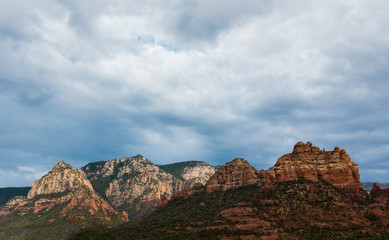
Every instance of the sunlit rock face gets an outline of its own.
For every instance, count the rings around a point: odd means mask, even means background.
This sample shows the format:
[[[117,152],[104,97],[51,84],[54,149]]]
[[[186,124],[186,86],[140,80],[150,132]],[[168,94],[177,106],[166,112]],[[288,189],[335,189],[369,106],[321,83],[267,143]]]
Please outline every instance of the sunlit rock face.
[[[190,187],[196,184],[197,183],[201,183],[203,186],[215,172],[215,168],[207,163],[203,162],[200,162],[196,164],[196,165],[184,167],[183,172],[182,170],[181,178],[184,179],[184,183],[185,187]]]
[[[242,158],[237,158],[223,166],[219,169],[216,172],[206,183],[207,192],[212,192],[216,190],[221,190],[226,191],[226,190],[243,186],[259,183],[262,178],[262,173],[251,166],[247,161]]]
[[[85,173],[80,169],[75,169],[68,164],[63,161],[61,161],[52,168],[45,176],[40,179],[35,181],[32,187],[27,196],[30,199],[36,196],[45,194],[49,194],[58,193],[66,191],[72,191],[79,188],[83,188],[88,189],[93,191],[93,187],[89,181],[86,177]]]
[[[91,184],[83,171],[79,169],[75,169],[65,162],[62,161],[57,164],[44,176],[40,179],[35,181],[31,189],[28,194],[27,198],[19,196],[14,198],[1,208],[0,215],[7,215],[13,213],[17,215],[38,214],[50,214],[51,211],[57,211],[56,219],[72,219],[72,222],[76,221],[83,222],[87,225],[93,223],[107,225],[113,225],[113,220],[117,222],[122,222],[127,220],[124,215],[120,214],[108,203],[94,191]]]
[[[326,151],[314,146],[310,142],[304,143],[299,141],[294,147],[292,153],[286,154],[279,158],[275,165],[267,170],[255,170],[244,158],[237,158],[223,166],[213,174],[205,184],[207,192],[210,193],[216,190],[221,190],[225,191],[230,189],[253,184],[271,186],[279,182],[295,180],[301,177],[316,182],[323,180],[333,185],[344,192],[347,195],[354,198],[363,198],[362,193],[362,187],[359,176],[358,165],[352,161],[346,150],[335,147],[333,151]],[[184,192],[177,194],[177,196],[187,196],[196,191],[186,189]]]
[[[204,162],[177,163],[180,167],[174,176],[170,173],[162,169],[141,155],[128,158],[115,159],[105,162],[91,163],[82,168],[92,183],[95,190],[105,197],[110,204],[116,209],[126,211],[130,219],[138,219],[143,217],[156,209],[163,198],[169,198],[175,193],[186,187],[189,187],[197,183],[205,183],[215,171],[213,167]]]
[[[302,177],[314,181],[323,180],[332,184],[343,191],[347,195],[351,197],[362,198],[361,192],[362,188],[359,175],[358,165],[352,161],[345,149],[340,150],[339,147],[335,147],[333,151],[326,151],[314,146],[310,142],[304,143],[299,141],[294,147],[293,152],[280,157],[273,167],[266,171],[266,184],[272,184],[278,182],[293,180]]]

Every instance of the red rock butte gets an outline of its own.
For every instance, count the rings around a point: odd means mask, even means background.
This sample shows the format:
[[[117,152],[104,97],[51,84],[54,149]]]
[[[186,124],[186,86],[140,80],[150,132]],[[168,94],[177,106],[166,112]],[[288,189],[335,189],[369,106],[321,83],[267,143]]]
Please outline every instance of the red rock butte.
[[[225,191],[229,189],[252,184],[259,183],[261,176],[261,172],[253,168],[245,159],[241,158],[237,158],[232,161],[221,167],[214,175],[210,177],[206,184],[207,192],[212,192],[218,189]]]
[[[267,185],[285,181],[295,180],[301,177],[313,181],[323,180],[330,183],[344,192],[348,196],[356,198],[363,198],[362,193],[362,188],[357,164],[351,161],[351,159],[346,150],[335,147],[333,151],[320,150],[320,147],[312,146],[311,142],[304,143],[299,141],[294,147],[293,152],[285,155],[278,159],[275,165],[265,172],[266,176],[265,183]]]
[[[358,167],[356,163],[352,162],[350,157],[346,151],[336,146],[333,151],[320,150],[320,147],[312,146],[311,142],[304,143],[300,141],[295,145],[292,153],[286,154],[279,158],[274,166],[267,170],[261,170],[259,171],[254,168],[243,158],[237,158],[223,166],[214,173],[205,184],[206,190],[209,193],[219,190],[225,191],[231,189],[254,184],[270,187],[277,183],[296,180],[301,177],[314,182],[325,181],[333,185],[345,193],[349,197],[363,199],[362,188],[359,176]],[[200,189],[188,188],[175,194],[172,198],[189,197]]]

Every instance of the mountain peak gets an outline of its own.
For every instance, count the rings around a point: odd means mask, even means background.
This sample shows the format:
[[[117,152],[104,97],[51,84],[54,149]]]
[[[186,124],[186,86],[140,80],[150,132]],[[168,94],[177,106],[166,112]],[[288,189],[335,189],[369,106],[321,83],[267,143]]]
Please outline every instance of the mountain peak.
[[[320,150],[320,147],[313,146],[311,142],[303,143],[302,141],[295,144],[292,153],[286,154],[279,158],[273,167],[266,171],[266,183],[269,184],[286,181],[295,180],[301,177],[314,181],[324,180],[343,190],[343,192],[352,197],[362,198],[360,190],[362,187],[359,177],[358,166],[356,163],[352,162],[350,157],[346,151],[336,146],[333,151]]]
[[[31,189],[28,194],[28,198],[33,198],[36,196],[48,194],[59,193],[67,191],[73,191],[77,189],[88,189],[93,190],[92,186],[87,178],[85,174],[82,170],[78,170],[72,167],[67,163],[63,161],[60,161],[47,174],[40,179],[35,181]]]
[[[206,184],[207,188],[207,192],[212,192],[218,189],[220,189],[224,191],[230,189],[248,185],[258,183],[261,177],[261,173],[255,169],[243,158],[236,158],[219,169],[218,169],[214,175],[213,174]]]
[[[52,229],[53,236],[60,236],[59,239],[65,239],[65,237],[58,232],[66,221],[70,223],[76,222],[78,224],[68,224],[66,228],[65,234],[69,235],[73,232],[79,230],[80,226],[101,227],[124,222],[126,219],[125,215],[120,214],[94,191],[91,184],[83,171],[79,169],[75,169],[65,162],[61,161],[54,166],[47,174],[40,179],[35,181],[31,189],[28,194],[27,198],[23,197],[15,198],[9,202],[4,211],[0,211],[0,215],[8,215],[12,213],[22,216],[28,214],[32,217],[31,226],[38,226],[46,229]],[[47,239],[40,233],[38,234],[42,238]],[[27,238],[25,236],[17,238]],[[50,215],[52,219],[48,220]],[[66,240],[70,237],[66,236]]]
[[[59,162],[55,165],[54,165],[50,171],[51,172],[58,171],[62,171],[66,169],[73,169],[73,167],[64,161],[63,160]]]
[[[124,158],[132,161],[138,161],[136,162],[142,163],[154,165],[154,163],[153,163],[145,157],[143,155],[139,154],[136,154],[138,155],[128,158]]]
[[[226,164],[231,165],[247,165],[251,167],[251,165],[243,158],[235,158],[235,159],[228,163]]]
[[[293,152],[291,153],[295,154],[299,154],[315,152],[320,152],[320,148],[312,145],[312,143],[308,141],[307,143],[304,143],[300,141],[294,145]]]

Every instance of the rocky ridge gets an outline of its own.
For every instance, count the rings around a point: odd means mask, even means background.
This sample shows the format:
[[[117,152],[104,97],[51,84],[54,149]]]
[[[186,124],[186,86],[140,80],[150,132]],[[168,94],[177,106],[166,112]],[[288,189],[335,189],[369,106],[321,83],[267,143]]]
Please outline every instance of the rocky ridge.
[[[184,181],[184,186],[186,187],[190,187],[197,183],[200,183],[204,185],[208,180],[215,172],[215,168],[209,164],[205,162],[196,162],[195,164],[191,164],[187,166],[184,167],[181,173],[181,177]]]
[[[263,178],[263,173],[253,168],[247,161],[242,158],[237,158],[223,166],[207,181],[206,186],[207,192],[212,192],[216,190],[221,190],[225,191],[230,189],[248,185],[260,183]]]
[[[356,163],[352,162],[350,157],[345,150],[335,146],[333,151],[320,150],[320,147],[312,146],[311,142],[304,143],[299,141],[294,147],[292,153],[286,154],[279,158],[273,167],[266,170],[255,170],[244,158],[237,158],[218,169],[209,179],[205,185],[208,193],[218,190],[226,191],[235,188],[255,184],[269,187],[277,183],[296,180],[302,178],[316,182],[325,181],[333,185],[344,192],[348,196],[354,198],[363,198],[362,187],[359,176],[358,167]],[[198,190],[188,188],[177,194],[172,199],[182,196],[186,198]]]
[[[311,142],[304,143],[299,141],[294,147],[293,152],[285,155],[278,159],[275,165],[266,171],[266,184],[272,184],[279,182],[295,180],[301,177],[314,181],[323,180],[342,190],[347,196],[358,198],[362,198],[362,186],[360,180],[357,163],[351,162],[351,159],[346,150],[335,147],[333,151],[328,151],[322,150],[318,147],[312,146]]]
[[[165,198],[159,211],[151,216],[133,224],[129,223],[111,231],[106,232],[101,236],[113,236],[155,239],[176,239],[181,238],[200,239],[205,236],[214,239],[389,239],[389,190],[381,188],[375,183],[370,195],[363,191],[359,178],[358,165],[350,161],[350,157],[345,150],[335,147],[333,151],[320,150],[309,142],[305,143],[299,142],[294,147],[293,152],[280,157],[274,166],[267,170],[258,171],[242,158],[237,158],[223,166],[206,182],[205,186],[198,184],[180,191],[173,195],[169,201]],[[79,235],[81,240],[86,235]]]
[[[91,185],[84,172],[79,169],[75,169],[65,162],[61,161],[52,168],[49,173],[44,176],[39,180],[35,181],[31,189],[26,197],[18,196],[14,198],[1,208],[0,215],[7,215],[13,213],[21,216],[32,213],[44,213],[49,211],[54,208],[61,207],[61,212],[58,218],[62,218],[69,217],[73,219],[78,217],[81,220],[91,216],[93,219],[95,214],[97,218],[106,219],[114,216],[119,215],[107,202],[95,193]],[[83,211],[87,216],[79,214],[81,209],[87,211]]]
[[[208,164],[203,162],[196,162],[171,164],[166,168],[154,164],[141,155],[138,155],[133,157],[127,158],[116,159],[105,162],[101,162],[91,163],[82,168],[92,183],[94,189],[110,203],[115,209],[119,209],[126,212],[130,219],[138,219],[143,217],[156,209],[160,204],[163,199],[170,198],[173,194],[186,187],[191,186],[198,182],[203,183],[214,173],[214,168]],[[170,174],[169,170],[176,170]],[[176,171],[178,167],[179,171]]]
[[[53,235],[57,239],[67,239],[74,232],[76,232],[83,228],[110,228],[123,222],[127,221],[126,216],[119,213],[109,204],[94,191],[91,184],[83,171],[79,169],[75,169],[65,162],[61,161],[52,168],[50,172],[34,183],[27,196],[18,196],[12,199],[6,204],[0,208],[0,222],[10,222],[13,224],[7,225],[6,231],[0,227],[0,238],[6,239],[10,238],[19,239],[53,239]]]
[[[82,170],[73,168],[65,162],[61,162],[54,166],[49,173],[35,182],[27,197],[16,197],[0,208],[0,215],[6,216],[14,214],[20,216],[29,215],[44,221],[48,224],[54,224],[60,220],[76,224],[71,226],[86,227],[98,224],[111,227],[114,221],[119,222],[124,220],[123,215],[114,210],[109,203],[133,220],[142,218],[159,206],[166,206],[168,210],[161,209],[165,216],[171,216],[170,229],[164,227],[165,217],[157,221],[162,226],[154,231],[158,240],[162,229],[168,229],[166,235],[179,231],[178,235],[209,231],[224,239],[230,239],[226,233],[254,240],[258,235],[263,239],[276,239],[280,238],[299,239],[303,236],[307,239],[322,238],[350,237],[368,239],[378,230],[378,236],[384,236],[389,226],[389,189],[382,189],[375,184],[370,195],[362,192],[357,165],[352,162],[346,151],[337,147],[332,151],[321,150],[310,143],[298,142],[291,153],[283,155],[271,169],[258,171],[242,158],[237,158],[221,167],[208,179],[214,169],[205,163],[198,162],[170,164],[168,169],[154,164],[141,155],[129,158],[116,159],[105,162],[97,162],[86,165]],[[149,221],[146,217],[145,222],[140,222],[133,231],[141,228]],[[187,220],[192,217],[186,214],[189,208],[195,217],[192,222]],[[143,238],[151,236],[148,229]],[[182,221],[177,221],[176,214],[181,216]],[[46,216],[55,216],[59,218],[50,218]],[[0,238],[3,237],[0,226]],[[203,214],[209,215],[200,219]],[[154,220],[159,215],[153,215]]]
[[[106,198],[109,203],[115,208],[125,212],[129,215],[130,219],[138,219],[152,211],[157,206],[160,199],[165,196],[169,196],[179,189],[178,185],[175,181],[173,176],[165,172],[141,155],[133,157],[110,160],[101,165],[97,168],[93,169],[93,163],[89,164],[82,168],[90,180],[97,191]]]
[[[59,192],[70,191],[80,188],[84,188],[93,191],[93,187],[86,177],[85,173],[80,169],[75,169],[65,162],[61,161],[54,166],[45,176],[40,179],[35,181],[32,187],[27,196],[28,199],[34,198],[36,196],[46,194],[61,193]]]

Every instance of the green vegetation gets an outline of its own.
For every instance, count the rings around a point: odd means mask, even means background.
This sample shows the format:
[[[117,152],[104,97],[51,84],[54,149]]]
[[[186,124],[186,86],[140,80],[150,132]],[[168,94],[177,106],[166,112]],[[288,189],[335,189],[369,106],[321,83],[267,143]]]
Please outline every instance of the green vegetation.
[[[96,180],[92,180],[90,181],[96,193],[97,193],[102,197],[106,200],[105,191],[109,186],[110,182],[112,182],[114,179],[115,178],[111,175],[112,176],[101,177]]]
[[[221,218],[220,214],[223,210],[234,206],[240,202],[248,199],[259,187],[255,185],[230,190],[225,192],[219,191],[209,194],[205,192],[205,188],[200,192],[187,199],[183,198],[173,200],[146,218],[136,222],[132,222],[124,224],[114,230],[98,232],[91,230],[84,231],[76,235],[73,239],[135,239],[147,239],[214,239],[218,235],[223,234],[224,230],[212,230],[204,231],[202,230],[197,232],[187,231],[187,227],[195,227],[199,226],[204,227]]]
[[[182,174],[183,172],[185,167],[191,167],[200,166],[198,165],[204,166],[202,165],[208,166],[209,164],[205,162],[201,161],[188,161],[184,162],[180,162],[171,164],[163,165],[156,165],[160,168],[166,172],[171,174],[175,177],[181,180],[185,180],[182,178]]]
[[[112,175],[107,176],[103,177],[99,177],[95,180],[91,180],[91,178],[95,175],[88,175],[88,177],[94,189],[99,195],[105,199],[106,199],[105,192],[105,191],[109,186],[110,183],[116,178],[118,173],[123,166],[124,166],[124,162],[120,162],[114,166],[114,171]],[[82,168],[83,171],[87,173],[92,173],[101,170],[106,162],[105,161],[102,161],[98,162],[93,162],[88,164]],[[89,165],[89,170],[88,168]]]
[[[85,172],[87,168],[89,168],[88,172],[95,172],[102,169],[102,168],[106,162],[107,161],[97,161],[99,162],[94,162],[88,163],[86,166],[82,167],[83,172],[84,170]]]
[[[32,187],[8,187],[6,188],[0,188],[0,206],[3,205],[16,196],[27,196],[28,193],[31,188]]]
[[[64,240],[77,233],[82,228],[88,227],[90,229],[100,229],[120,224],[124,222],[117,214],[107,214],[103,211],[90,213],[90,206],[76,205],[69,208],[69,204],[71,200],[66,201],[54,206],[49,203],[56,202],[46,199],[60,199],[64,193],[56,193],[43,195],[46,200],[41,201],[43,208],[36,212],[33,211],[38,199],[43,199],[43,196],[32,199],[22,208],[16,209],[11,215],[0,216],[0,239],[29,239],[33,240],[40,239]],[[84,197],[78,193],[70,197]]]
[[[359,231],[351,234],[351,236],[345,236],[344,231],[348,231],[348,229],[341,229],[343,228],[335,229],[329,228],[316,226],[312,226],[312,227],[307,228],[304,232],[300,237],[300,239],[305,240],[353,240],[357,239],[376,240],[385,240],[389,239],[389,234],[385,233],[374,235],[376,234],[366,233],[362,232],[364,231]]]
[[[86,230],[74,235],[74,239],[207,239],[217,239],[223,236],[233,239],[239,239],[243,235],[262,236],[274,234],[280,239],[288,239],[290,235],[300,239],[389,239],[387,234],[374,223],[375,219],[367,213],[364,219],[363,214],[368,206],[367,201],[361,201],[348,198],[343,192],[326,182],[314,182],[301,178],[297,180],[280,183],[273,187],[263,187],[252,185],[226,191],[217,191],[213,193],[206,193],[204,186],[201,191],[188,198],[179,198],[172,201],[149,216],[141,220],[124,224],[111,230],[99,231]],[[228,217],[223,211],[229,209],[230,213],[245,211],[245,206],[251,206],[245,216],[263,222],[251,230],[239,230],[236,225],[249,223],[238,214],[238,221]]]
[[[59,206],[44,214],[38,213],[34,214],[33,212],[23,216],[13,215],[4,216],[0,217],[0,239],[18,240],[19,239],[29,239],[33,240],[38,239],[48,239],[59,240],[66,239],[72,234],[74,234],[79,231],[81,224],[68,222],[64,219],[60,217],[62,208],[63,207]]]
[[[71,192],[68,190],[64,190],[66,191],[61,192],[46,194],[41,194],[34,197],[33,200],[44,199],[42,198],[49,199],[59,198],[67,195]]]

